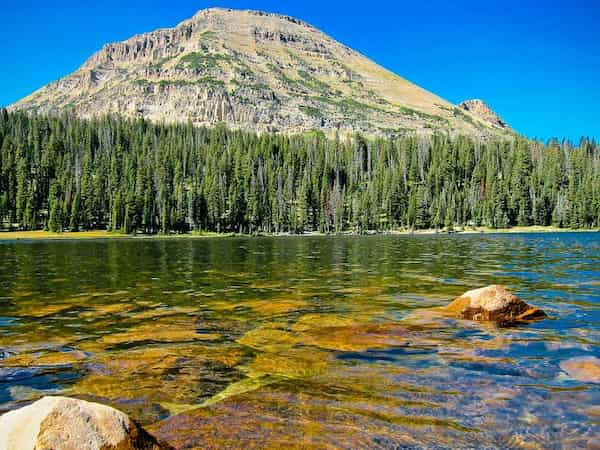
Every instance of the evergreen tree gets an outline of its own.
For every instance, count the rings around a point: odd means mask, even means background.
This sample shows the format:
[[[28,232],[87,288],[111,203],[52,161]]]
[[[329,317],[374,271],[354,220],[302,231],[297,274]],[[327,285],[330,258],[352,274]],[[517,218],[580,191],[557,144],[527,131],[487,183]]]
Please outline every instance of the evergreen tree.
[[[486,225],[499,228],[521,225],[554,225],[562,227],[591,228],[600,226],[600,147],[594,142],[583,138],[577,146],[552,141],[547,144],[519,139],[480,142],[464,137],[433,136],[429,138],[409,136],[392,139],[368,139],[359,135],[329,139],[319,132],[294,136],[260,135],[217,127],[209,129],[187,125],[162,125],[110,116],[83,121],[69,116],[38,116],[1,111],[0,116],[0,228],[71,230],[107,229],[147,233],[187,232],[191,230],[247,232],[328,232],[384,230],[399,228],[448,228],[471,225]]]

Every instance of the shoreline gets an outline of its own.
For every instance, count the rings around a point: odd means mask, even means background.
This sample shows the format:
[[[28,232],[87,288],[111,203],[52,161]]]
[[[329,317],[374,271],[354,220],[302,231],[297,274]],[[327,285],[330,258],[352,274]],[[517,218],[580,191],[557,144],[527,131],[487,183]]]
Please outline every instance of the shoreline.
[[[102,230],[55,233],[47,231],[6,231],[0,232],[0,242],[5,241],[79,240],[110,239],[207,239],[235,237],[299,237],[336,236],[332,233],[309,232],[302,234],[278,233],[260,233],[256,234],[222,233],[211,232],[199,233],[142,235],[144,234],[127,234]],[[421,236],[444,235],[468,235],[501,234],[570,233],[600,232],[600,229],[568,229],[552,227],[532,226],[528,227],[516,227],[504,229],[495,229],[483,227],[458,228],[450,232],[443,230],[430,229],[422,230],[395,230],[383,232],[372,231],[361,235],[368,236],[382,235],[395,236]],[[338,236],[360,236],[359,234],[351,232],[343,232]]]

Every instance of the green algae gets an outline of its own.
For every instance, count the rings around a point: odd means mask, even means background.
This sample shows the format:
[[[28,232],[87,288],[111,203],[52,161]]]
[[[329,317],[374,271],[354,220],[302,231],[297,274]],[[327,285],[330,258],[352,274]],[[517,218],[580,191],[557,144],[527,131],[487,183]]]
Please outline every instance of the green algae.
[[[278,326],[274,324],[272,325],[264,325],[249,331],[236,341],[242,345],[249,347],[256,350],[270,352],[275,352],[289,348],[300,342],[299,337],[285,329],[284,326]]]
[[[580,318],[593,311],[594,284],[585,280],[576,285],[557,279],[523,281],[523,275],[504,263],[519,257],[520,244],[487,236],[485,243],[465,238],[316,238],[197,240],[189,239],[48,244],[35,244],[41,256],[34,258],[20,247],[0,247],[3,290],[0,300],[0,370],[7,375],[9,406],[57,392],[114,405],[145,425],[167,418],[156,426],[182,447],[246,447],[362,448],[438,446],[478,447],[483,443],[499,446],[510,441],[502,431],[526,426],[530,437],[546,443],[549,433],[563,446],[584,447],[597,424],[597,416],[587,412],[598,397],[597,387],[561,375],[558,363],[569,356],[596,352],[599,335]],[[509,284],[553,308],[559,320],[517,329],[502,329],[426,315],[430,308],[441,306],[470,287],[498,281]],[[588,247],[582,246],[576,270],[595,261]],[[538,240],[532,240],[521,263],[529,261]],[[537,257],[530,271],[551,270]],[[561,260],[550,239],[542,249]],[[561,423],[561,429],[551,431],[549,423]]]
[[[258,390],[259,389],[282,380],[284,377],[271,375],[260,373],[252,373],[251,371],[250,376],[240,381],[231,384],[224,390],[215,395],[198,406],[203,407],[207,407],[219,402],[223,401],[231,397],[239,396],[239,395]]]

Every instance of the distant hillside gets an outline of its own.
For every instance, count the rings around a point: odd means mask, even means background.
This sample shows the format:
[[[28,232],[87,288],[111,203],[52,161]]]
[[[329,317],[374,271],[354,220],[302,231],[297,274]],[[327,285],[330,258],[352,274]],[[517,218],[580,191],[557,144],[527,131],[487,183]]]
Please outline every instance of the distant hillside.
[[[13,105],[9,109],[46,113],[69,110],[84,118],[109,112],[171,123],[191,122],[197,125],[209,125],[224,121],[229,127],[257,131],[301,132],[312,128],[325,131],[358,132],[373,135],[431,134],[436,131],[480,137],[498,136],[509,132],[504,127],[480,117],[476,112],[459,108],[385,69],[306,23],[290,17],[251,11],[206,9],[172,29],[163,29],[133,37],[124,42],[106,45],[74,73],[48,85]]]

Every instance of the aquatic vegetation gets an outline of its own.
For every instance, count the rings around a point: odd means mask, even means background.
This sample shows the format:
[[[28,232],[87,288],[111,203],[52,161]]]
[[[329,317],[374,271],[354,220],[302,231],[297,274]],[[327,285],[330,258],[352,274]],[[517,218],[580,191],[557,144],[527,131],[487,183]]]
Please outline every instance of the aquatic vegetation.
[[[273,299],[271,300],[254,300],[244,303],[243,305],[250,308],[255,312],[266,315],[274,315],[283,314],[299,310],[308,306],[307,301],[299,300]]]
[[[350,287],[343,288],[338,292],[351,296],[374,297],[383,294],[385,291],[385,289],[378,285],[374,286]]]
[[[198,312],[198,308],[192,307],[175,307],[164,305],[145,305],[149,308],[141,311],[138,311],[128,314],[128,317],[134,320],[142,320],[181,315],[190,315]]]
[[[0,408],[11,409],[47,394],[70,395],[115,406],[162,436],[183,447],[264,447],[265,442],[276,448],[502,447],[521,446],[584,448],[599,434],[599,385],[576,375],[569,361],[598,357],[597,275],[600,262],[600,244],[596,235],[568,235],[510,238],[502,236],[469,237],[265,238],[143,240],[10,244],[0,244]],[[439,315],[435,310],[471,287],[499,282],[509,285],[528,302],[550,311],[554,320],[508,328]]]
[[[108,345],[121,344],[128,344],[142,342],[184,342],[200,340],[214,340],[220,337],[218,334],[210,333],[197,333],[194,322],[184,321],[174,321],[172,322],[158,322],[147,323],[137,326],[131,328],[126,331],[103,336],[101,342]]]
[[[305,347],[288,349],[277,353],[261,353],[250,363],[249,368],[251,372],[294,378],[301,378],[320,374],[331,368],[331,362],[332,356],[330,353]]]
[[[107,316],[119,315],[127,313],[135,309],[137,305],[133,305],[128,303],[112,303],[110,304],[98,304],[88,307],[90,309],[88,311],[84,311],[79,313],[80,317],[87,318],[97,318]]]
[[[145,422],[156,420],[160,415],[160,410],[166,410],[171,414],[180,413],[201,405],[206,399],[223,390],[229,382],[229,377],[223,381],[223,375],[234,376],[237,372],[234,368],[241,360],[243,354],[235,349],[215,351],[203,345],[193,344],[179,344],[167,346],[155,346],[100,353],[92,358],[90,366],[92,370],[66,391],[69,395],[88,396],[118,406],[122,409],[139,416],[140,411],[128,408],[141,400],[148,406],[147,410],[141,412]],[[151,408],[152,404],[159,409]],[[244,375],[238,374],[238,379]]]
[[[177,446],[204,446],[221,448],[245,446],[253,447],[265,442],[274,448],[321,448],[325,447],[368,448],[383,442],[396,445],[417,445],[426,441],[406,432],[415,426],[421,429],[437,428],[434,435],[439,439],[443,435],[437,429],[446,429],[451,433],[472,433],[476,431],[450,420],[443,420],[430,417],[409,417],[354,408],[334,407],[323,404],[318,396],[301,394],[288,394],[273,384],[267,387],[225,399],[208,407],[190,411],[154,425],[150,428],[153,433]]]
[[[360,319],[351,317],[331,314],[307,314],[300,317],[292,326],[292,330],[299,332],[307,332],[317,330],[323,328],[331,328],[353,326],[360,323]]]
[[[249,331],[236,341],[240,344],[257,350],[269,352],[275,352],[289,348],[300,342],[298,336],[286,330],[284,326],[275,324],[271,325],[264,325]]]
[[[58,314],[67,310],[74,306],[71,304],[59,304],[41,305],[37,302],[33,304],[29,304],[19,305],[18,312],[19,316],[27,317],[42,318],[53,315]]]
[[[60,366],[71,366],[79,363],[86,359],[86,355],[81,352],[65,351],[61,352],[55,351],[47,352],[27,353],[15,355],[4,359],[0,359],[0,366],[15,367],[37,367]]]
[[[225,311],[231,311],[240,308],[247,308],[257,314],[271,316],[285,314],[305,308],[309,305],[306,301],[298,299],[275,298],[273,299],[257,299],[239,302],[223,302],[211,305],[213,308]]]
[[[254,373],[250,371],[249,376],[237,382],[228,385],[227,388],[215,395],[196,407],[206,407],[222,401],[226,399],[257,390],[265,386],[267,386],[281,380],[281,377],[271,376],[261,373]]]
[[[69,333],[62,333],[58,334],[53,330],[42,326],[34,327],[22,325],[17,328],[17,332],[0,335],[0,347],[9,354],[33,353],[40,352],[60,351],[72,348],[85,339],[85,336]]]
[[[320,348],[330,350],[351,352],[394,347],[406,345],[409,341],[410,334],[408,330],[396,324],[389,323],[387,324],[363,324],[351,326],[326,326],[310,330],[302,334],[302,342],[307,345],[313,345]]]

